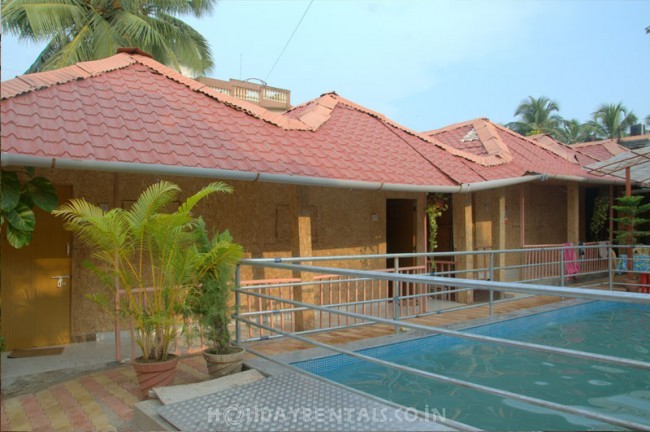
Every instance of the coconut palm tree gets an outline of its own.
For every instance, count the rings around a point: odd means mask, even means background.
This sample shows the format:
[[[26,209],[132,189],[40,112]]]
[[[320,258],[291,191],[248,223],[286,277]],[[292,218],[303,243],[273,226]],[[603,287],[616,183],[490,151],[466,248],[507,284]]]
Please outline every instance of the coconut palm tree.
[[[198,17],[212,11],[216,0],[151,0],[147,2],[136,0],[8,0],[2,3],[2,28],[24,40],[35,42],[50,41],[25,73],[29,73],[60,68],[82,61],[94,60],[114,55],[118,47],[136,47],[150,54],[158,61],[180,71],[182,66],[197,73],[203,73],[214,66],[208,43],[202,35],[176,16],[190,13]]]
[[[618,104],[603,104],[592,114],[593,120],[588,122],[588,129],[597,137],[603,139],[615,139],[627,135],[627,129],[632,125],[637,123],[637,118],[632,111],[628,110],[620,101]]]
[[[558,129],[556,138],[560,141],[566,144],[570,144],[579,143],[587,141],[590,137],[589,129],[577,119],[573,119],[569,120],[562,120]]]
[[[563,119],[556,113],[560,110],[557,102],[548,98],[543,96],[536,99],[530,95],[527,100],[522,101],[514,113],[515,116],[520,116],[520,121],[508,123],[507,127],[523,135],[531,135],[543,133],[549,134],[556,137],[558,127]]]

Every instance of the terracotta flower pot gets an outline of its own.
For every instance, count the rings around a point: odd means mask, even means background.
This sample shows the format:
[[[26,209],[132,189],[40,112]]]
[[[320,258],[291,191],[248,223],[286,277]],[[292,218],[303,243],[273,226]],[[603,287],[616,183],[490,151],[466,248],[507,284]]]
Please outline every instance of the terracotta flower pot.
[[[231,347],[229,354],[213,354],[209,352],[214,349],[208,349],[203,351],[203,356],[206,361],[209,375],[212,380],[229,374],[240,372],[242,369],[245,352],[244,348],[238,347]]]
[[[174,355],[169,355],[167,361],[161,362],[142,362],[140,357],[135,360],[132,364],[137,376],[140,390],[145,399],[148,395],[150,388],[170,385],[174,381],[175,372],[178,361],[178,357]]]

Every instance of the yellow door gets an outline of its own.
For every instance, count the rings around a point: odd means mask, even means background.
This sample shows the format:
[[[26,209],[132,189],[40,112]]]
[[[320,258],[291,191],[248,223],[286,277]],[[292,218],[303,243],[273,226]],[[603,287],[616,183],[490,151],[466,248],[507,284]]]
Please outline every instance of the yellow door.
[[[36,227],[31,244],[18,250],[10,246],[3,235],[1,267],[2,333],[5,337],[8,349],[25,348],[65,344],[70,343],[70,315],[71,261],[70,257],[72,234],[64,229],[61,220],[39,209],[35,209],[36,217]],[[64,202],[72,197],[72,188],[57,186],[59,202]]]

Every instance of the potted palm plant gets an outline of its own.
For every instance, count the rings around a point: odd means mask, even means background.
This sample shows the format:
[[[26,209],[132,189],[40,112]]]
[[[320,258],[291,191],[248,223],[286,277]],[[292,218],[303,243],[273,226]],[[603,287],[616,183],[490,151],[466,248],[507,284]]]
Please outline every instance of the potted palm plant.
[[[74,232],[80,241],[93,249],[92,261],[86,265],[108,289],[87,295],[108,312],[130,320],[133,324],[135,340],[142,354],[133,362],[143,395],[152,387],[171,384],[178,359],[170,351],[171,345],[181,326],[182,314],[186,307],[188,297],[204,275],[220,265],[217,252],[207,249],[199,251],[197,226],[200,220],[192,215],[192,210],[204,198],[216,192],[231,192],[232,188],[221,182],[212,183],[191,196],[174,211],[164,212],[176,199],[181,189],[176,185],[162,180],[146,189],[129,210],[118,208],[106,211],[82,199],[75,199],[61,206],[52,213],[64,219],[66,228]],[[114,298],[121,299],[119,306],[112,303]]]
[[[214,379],[228,374],[241,371],[245,352],[243,348],[232,345],[230,332],[228,327],[231,320],[231,305],[229,304],[231,289],[234,284],[234,275],[236,266],[243,254],[243,250],[240,245],[233,243],[231,235],[228,231],[213,233],[212,239],[208,234],[204,221],[200,219],[197,226],[199,251],[206,256],[210,256],[212,261],[217,261],[218,265],[212,265],[202,278],[199,285],[194,289],[189,301],[189,309],[202,325],[204,333],[212,345],[203,352],[210,377]]]

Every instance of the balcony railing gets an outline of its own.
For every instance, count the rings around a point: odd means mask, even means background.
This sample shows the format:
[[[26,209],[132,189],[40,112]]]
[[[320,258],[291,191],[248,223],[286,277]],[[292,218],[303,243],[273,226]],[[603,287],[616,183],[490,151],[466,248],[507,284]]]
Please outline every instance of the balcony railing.
[[[283,89],[247,81],[242,81],[233,79],[226,81],[204,77],[196,79],[220,93],[226,94],[241,100],[247,101],[261,106],[267,109],[275,111],[284,111],[290,109],[290,90]]]

